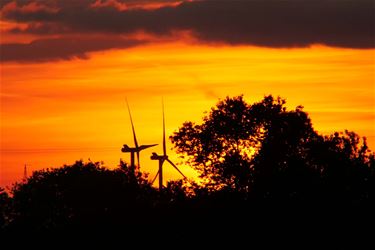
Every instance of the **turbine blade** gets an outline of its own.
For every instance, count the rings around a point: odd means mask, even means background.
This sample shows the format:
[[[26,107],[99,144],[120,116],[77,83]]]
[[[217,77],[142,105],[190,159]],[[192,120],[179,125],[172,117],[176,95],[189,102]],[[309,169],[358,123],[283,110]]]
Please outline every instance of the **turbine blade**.
[[[181,174],[186,180],[186,177],[177,167],[171,160],[167,159],[166,160]]]
[[[159,169],[158,171],[151,183],[151,185],[154,183],[157,178],[159,174]]]
[[[126,98],[126,102],[128,110],[131,123],[132,129],[133,134],[134,142],[136,149],[138,149],[138,144],[137,140],[134,126],[132,118],[131,111],[127,100]]]
[[[164,102],[162,98],[162,108],[163,124],[163,152],[164,156],[168,155],[166,153],[166,145],[165,130],[165,121],[164,106]]]
[[[141,151],[150,147],[152,147],[157,145],[159,144],[152,144],[150,145],[142,145],[138,147],[138,151]]]

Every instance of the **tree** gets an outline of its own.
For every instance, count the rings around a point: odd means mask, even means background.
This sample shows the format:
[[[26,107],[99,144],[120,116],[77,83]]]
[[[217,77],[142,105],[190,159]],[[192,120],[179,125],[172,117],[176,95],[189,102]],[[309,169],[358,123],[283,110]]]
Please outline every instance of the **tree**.
[[[283,107],[275,112],[271,111],[275,109],[266,108],[271,106],[255,104],[253,107],[254,112],[261,122],[264,133],[259,150],[255,155],[253,159],[254,169],[253,192],[264,197],[275,199],[284,199],[306,197],[318,184],[319,172],[309,164],[309,144],[318,138],[318,134],[314,130],[307,113],[303,112],[303,107],[299,106],[294,110],[288,111]]]
[[[203,123],[199,125],[192,122],[185,122],[182,127],[170,137],[178,153],[182,154],[187,158],[187,162],[195,168],[200,173],[200,177],[204,179],[207,185],[215,189],[225,186],[231,186],[237,190],[249,185],[241,182],[250,180],[250,160],[251,148],[256,146],[256,139],[255,137],[257,129],[251,115],[249,105],[244,101],[242,96],[232,98],[228,97],[218,103],[216,107],[212,108],[211,113],[203,118]]]
[[[141,225],[147,223],[147,215],[152,208],[156,191],[147,180],[145,175],[122,162],[119,168],[112,170],[103,167],[101,163],[77,161],[75,164],[59,168],[36,171],[24,182],[15,184],[11,191],[13,196],[11,204],[11,221],[8,230],[34,230],[38,231],[51,230],[62,230],[71,229],[78,230],[82,227],[91,230],[111,225],[112,227],[128,225]],[[146,216],[136,216],[142,214],[143,212]]]
[[[374,196],[374,155],[369,151],[365,141],[361,146],[359,136],[352,132],[339,133],[329,136],[319,135],[313,128],[312,123],[307,113],[303,111],[303,107],[299,106],[292,110],[286,110],[284,99],[267,96],[261,101],[250,105],[245,102],[242,96],[232,98],[228,97],[217,104],[203,120],[201,124],[187,122],[170,138],[177,152],[186,158],[186,162],[198,171],[205,181],[205,185],[209,190],[228,189],[248,194],[253,197],[277,201],[296,201],[313,202],[319,200],[345,200],[349,202],[359,202],[370,201]]]
[[[322,137],[320,141],[316,142],[311,151],[312,155],[313,163],[320,166],[323,194],[327,200],[336,201],[351,201],[357,203],[369,202],[373,203],[375,200],[375,170],[374,153],[369,150],[366,142],[366,138],[361,139],[358,134],[346,130],[342,133],[336,132],[334,134]]]
[[[8,219],[9,210],[10,198],[8,194],[4,188],[0,187],[0,230],[4,229],[4,228],[7,224],[9,222]]]
[[[191,122],[186,122],[171,138],[177,152],[187,158],[187,163],[191,165],[199,172],[201,177],[206,181],[206,186],[210,186],[215,189],[222,188],[227,186],[240,191],[249,191],[252,180],[253,156],[263,142],[265,137],[276,136],[271,130],[277,127],[276,123],[283,113],[284,118],[289,114],[284,106],[285,101],[280,98],[275,98],[271,96],[266,96],[261,102],[250,105],[245,102],[242,95],[232,98],[228,97],[217,104],[208,115],[203,118],[203,123],[198,125]],[[300,107],[297,113],[303,119],[303,113]]]

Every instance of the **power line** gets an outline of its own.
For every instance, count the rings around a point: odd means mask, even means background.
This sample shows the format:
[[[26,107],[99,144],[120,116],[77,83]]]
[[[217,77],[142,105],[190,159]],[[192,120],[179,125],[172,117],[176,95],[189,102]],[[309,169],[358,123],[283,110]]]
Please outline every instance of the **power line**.
[[[97,147],[93,148],[87,147],[79,147],[77,148],[46,148],[34,149],[30,148],[18,149],[0,149],[1,154],[2,153],[40,153],[59,152],[80,152],[84,151],[95,152],[102,152],[117,151],[118,147]]]

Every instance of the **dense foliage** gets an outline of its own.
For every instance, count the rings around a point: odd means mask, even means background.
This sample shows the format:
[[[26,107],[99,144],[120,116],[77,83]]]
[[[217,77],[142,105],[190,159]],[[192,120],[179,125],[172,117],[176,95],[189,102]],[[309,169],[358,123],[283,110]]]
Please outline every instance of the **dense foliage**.
[[[374,173],[375,169],[374,160],[374,155],[367,147],[365,137],[362,141],[359,136],[353,132],[335,133],[329,136],[319,135],[314,129],[308,115],[300,105],[294,110],[290,111],[286,109],[284,100],[267,96],[260,102],[249,105],[243,100],[242,96],[221,100],[203,120],[202,124],[187,122],[170,138],[176,147],[177,152],[185,156],[186,162],[197,170],[205,181],[205,186],[214,190],[227,189],[235,191],[242,194],[246,197],[286,201],[292,199],[307,201],[323,200],[337,202],[368,202],[374,200],[375,184]]]

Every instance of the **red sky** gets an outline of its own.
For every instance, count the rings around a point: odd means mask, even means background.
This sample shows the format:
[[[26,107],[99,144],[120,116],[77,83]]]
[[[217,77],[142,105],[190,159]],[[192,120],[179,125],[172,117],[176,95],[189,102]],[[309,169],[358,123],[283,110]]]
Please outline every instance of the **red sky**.
[[[375,148],[375,75],[375,59],[373,23],[366,20],[374,16],[366,10],[369,0],[349,1],[349,5],[334,1],[323,7],[309,3],[309,13],[303,4],[292,0],[285,1],[284,6],[271,1],[248,1],[242,5],[238,3],[209,1],[189,2],[160,1],[156,4],[148,1],[92,1],[88,0],[66,1],[27,0],[23,1],[5,1],[1,3],[1,133],[0,186],[8,185],[22,177],[24,164],[28,165],[29,171],[72,163],[78,159],[104,161],[107,166],[115,167],[121,157],[128,162],[129,156],[120,152],[123,143],[132,144],[131,130],[125,104],[126,97],[130,104],[139,142],[143,144],[162,143],[161,96],[165,100],[167,131],[168,136],[187,120],[198,121],[222,97],[243,94],[249,102],[259,101],[264,95],[271,94],[286,98],[289,109],[301,104],[311,116],[315,129],[324,134],[349,129],[367,137],[371,149]],[[153,177],[158,164],[148,159],[152,151],[162,151],[159,147],[141,152],[141,167]],[[178,173],[166,167],[166,178],[179,178]],[[194,176],[194,172],[186,166],[181,165],[181,170],[189,176]],[[254,9],[264,11],[264,21],[259,23],[263,15],[250,15]],[[314,11],[320,11],[320,22],[313,22]],[[345,15],[351,12],[359,17],[348,21]],[[177,163],[180,159],[169,150],[172,159]]]

